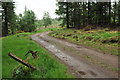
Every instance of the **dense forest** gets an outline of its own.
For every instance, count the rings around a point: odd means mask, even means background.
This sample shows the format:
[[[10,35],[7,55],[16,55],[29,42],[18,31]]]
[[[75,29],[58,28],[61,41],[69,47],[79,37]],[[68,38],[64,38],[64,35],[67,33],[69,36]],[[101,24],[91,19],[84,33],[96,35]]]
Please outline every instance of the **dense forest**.
[[[60,25],[64,26],[67,25],[67,28],[72,27],[76,28],[80,29],[78,28],[83,28],[88,25],[94,26],[107,27],[113,28],[119,26],[120,26],[120,2],[95,2],[96,1],[94,0],[94,2],[60,2],[57,3],[58,9],[56,10],[56,14],[60,16],[60,18],[58,18],[64,22]]]
[[[92,28],[98,27],[104,27],[115,28],[119,26],[120,26],[120,2],[86,2],[57,2],[58,10],[57,8],[55,14],[59,15],[59,19],[61,24],[59,25],[65,27],[69,28],[71,27],[79,29],[83,28],[87,26],[92,26]],[[25,8],[24,14],[22,14],[16,15],[15,10],[15,3],[13,2],[5,2],[3,3],[2,4],[2,8],[4,9],[2,13],[2,34],[3,36],[7,36],[9,34],[13,34],[17,32],[22,32],[20,31],[29,32],[36,31],[38,27],[43,26],[45,26],[46,27],[51,25],[53,20],[51,18],[49,13],[48,12],[44,12],[44,15],[42,20],[37,20],[36,17],[35,13],[31,10],[27,10],[26,5]],[[58,20],[57,18],[56,20]]]

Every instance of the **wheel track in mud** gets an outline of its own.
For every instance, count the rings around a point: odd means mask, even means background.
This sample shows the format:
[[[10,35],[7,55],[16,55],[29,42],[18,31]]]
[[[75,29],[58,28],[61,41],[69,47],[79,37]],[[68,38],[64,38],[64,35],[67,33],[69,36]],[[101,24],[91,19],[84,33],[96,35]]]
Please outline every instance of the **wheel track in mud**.
[[[83,53],[91,54],[96,54],[97,57],[98,56],[100,55],[97,55],[98,52],[91,50],[88,49],[81,46],[79,46],[75,44],[60,40],[57,39],[49,36],[47,34],[50,32],[42,32],[44,33],[39,33],[32,35],[31,36],[32,40],[36,41],[38,43],[48,50],[49,51],[54,55],[61,61],[66,64],[69,68],[69,71],[76,76],[80,78],[117,78],[117,74],[112,73],[108,71],[94,65],[90,63],[85,60],[83,59],[85,58],[81,58],[77,55],[73,54],[73,52],[71,51],[69,51],[63,48],[74,49],[75,46],[75,51],[77,51],[83,55]],[[111,62],[112,65],[112,62],[115,62],[113,66],[117,66],[118,62],[117,64],[117,59],[113,59]],[[106,58],[106,60],[109,60],[109,57],[111,58],[111,56],[108,56],[104,58]],[[62,45],[63,45],[63,47],[59,46]],[[102,56],[102,55],[100,56],[101,58]],[[65,46],[67,47],[64,47]],[[82,51],[79,51],[80,50]],[[88,53],[87,52],[88,50]]]

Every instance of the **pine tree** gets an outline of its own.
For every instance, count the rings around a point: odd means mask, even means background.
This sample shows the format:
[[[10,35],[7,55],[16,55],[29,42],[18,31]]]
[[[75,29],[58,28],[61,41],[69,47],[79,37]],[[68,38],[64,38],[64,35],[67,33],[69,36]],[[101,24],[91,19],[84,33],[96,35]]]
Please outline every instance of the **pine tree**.
[[[109,5],[109,27],[111,24],[111,0],[110,0]]]
[[[118,26],[120,26],[120,0],[118,3]]]
[[[61,20],[63,20],[63,24],[66,25],[64,24],[68,25],[68,21],[69,23],[70,28],[71,26],[75,28],[82,28],[88,25],[95,26],[93,25],[98,26],[105,27],[109,25],[111,28],[111,23],[114,22],[114,25],[115,23],[116,25],[115,20],[119,22],[117,23],[120,24],[120,1],[117,5],[117,7],[113,7],[115,8],[113,9],[112,10],[113,6],[111,3],[112,2],[95,2],[98,0],[93,0],[93,2],[90,2],[90,0],[87,1],[89,2],[83,3],[85,2],[80,3],[82,2],[71,2],[67,3],[67,6],[65,2],[58,2],[58,9],[56,10],[56,14],[59,15]],[[69,15],[69,16],[66,15],[70,14]],[[68,7],[69,4],[69,9]],[[116,3],[114,4],[116,5]],[[113,21],[112,20],[113,17]],[[118,21],[117,19],[118,17]]]
[[[91,5],[90,0],[88,0],[88,23],[90,26],[91,22]]]
[[[25,4],[25,9],[24,14],[28,13],[27,12],[27,6]]]
[[[113,19],[113,23],[116,24],[115,22],[116,18],[116,3],[115,1],[114,8],[114,12]]]
[[[4,9],[3,13],[2,18],[4,22],[2,24],[2,28],[3,36],[7,36],[9,31],[8,32],[9,25],[10,27],[13,22],[12,19],[14,18],[15,14],[14,9],[15,7],[14,2],[3,2],[2,5],[3,10]]]
[[[67,24],[67,28],[69,28],[69,4],[70,3],[66,2],[66,15],[67,19],[66,17]]]

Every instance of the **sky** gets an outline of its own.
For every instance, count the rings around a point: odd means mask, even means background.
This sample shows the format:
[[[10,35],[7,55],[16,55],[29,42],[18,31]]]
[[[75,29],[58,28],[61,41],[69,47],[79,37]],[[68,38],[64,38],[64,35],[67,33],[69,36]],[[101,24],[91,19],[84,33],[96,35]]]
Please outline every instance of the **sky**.
[[[34,12],[36,15],[37,19],[42,19],[43,17],[44,11],[50,12],[49,13],[51,17],[52,18],[56,18],[57,16],[55,13],[55,9],[57,9],[56,2],[56,0],[15,0],[16,4],[15,2],[16,6],[15,11],[18,16],[19,13],[23,14],[25,10],[25,4],[27,8],[28,9],[34,11]]]
[[[50,13],[51,18],[55,18],[58,17],[55,13],[56,8],[57,10],[56,2],[57,4],[56,0],[13,0],[17,3],[14,4],[16,4],[16,8],[15,11],[17,15],[21,13],[22,15],[24,13],[25,9],[25,4],[26,6],[29,10],[35,11],[34,12],[36,15],[37,19],[39,19],[39,20],[43,18],[44,11],[46,11]],[[113,1],[115,0],[111,0]]]

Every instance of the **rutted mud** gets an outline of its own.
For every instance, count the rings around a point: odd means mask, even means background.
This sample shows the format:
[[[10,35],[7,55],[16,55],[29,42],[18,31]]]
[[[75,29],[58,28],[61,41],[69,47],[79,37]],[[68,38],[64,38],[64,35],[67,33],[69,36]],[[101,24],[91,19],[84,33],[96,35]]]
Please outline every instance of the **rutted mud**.
[[[82,58],[81,58],[74,54],[73,53],[70,49],[70,51],[66,50],[68,47],[68,49],[70,48],[71,49],[75,47],[75,50],[73,51],[78,51],[78,52],[83,53],[82,50],[86,50],[83,52],[85,53],[85,51],[88,51],[86,48],[70,43],[56,39],[53,38],[46,35],[50,32],[44,32],[42,33],[35,34],[31,36],[32,39],[40,44],[48,50],[63,62],[74,72],[71,72],[77,76],[77,77],[86,78],[113,78],[117,77],[117,75],[103,69],[92,64],[88,62]],[[96,52],[94,53],[90,53],[92,54],[96,54]],[[57,42],[60,44],[55,43]],[[63,47],[60,46],[63,45]],[[79,51],[80,49],[82,51]],[[82,53],[81,55],[83,55]],[[67,47],[64,47],[65,46]],[[78,47],[78,50],[77,49]]]

